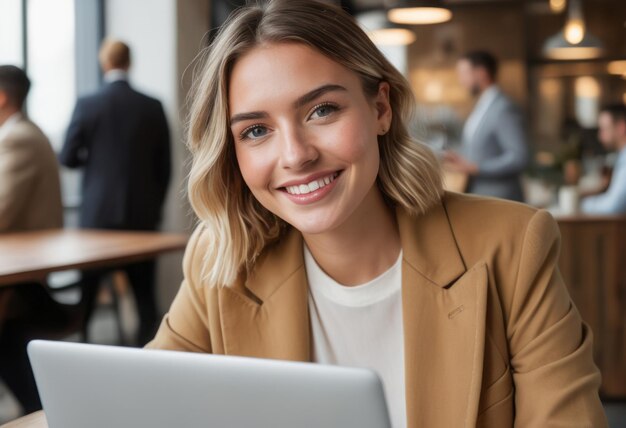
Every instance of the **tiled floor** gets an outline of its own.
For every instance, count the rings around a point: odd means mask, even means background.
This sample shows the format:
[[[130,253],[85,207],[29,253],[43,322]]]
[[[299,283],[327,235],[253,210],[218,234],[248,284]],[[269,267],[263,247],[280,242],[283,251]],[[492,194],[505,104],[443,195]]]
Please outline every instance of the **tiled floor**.
[[[90,337],[94,343],[105,344],[118,344],[117,326],[113,312],[110,309],[102,308],[97,310],[90,326]],[[4,423],[20,416],[21,410],[18,404],[0,381],[0,424]],[[609,422],[610,428],[626,428],[626,402],[619,403],[606,403],[605,408]],[[132,297],[127,295],[121,300],[123,328],[127,335],[136,328],[137,319],[134,313]],[[77,340],[77,337],[71,337],[67,340]]]

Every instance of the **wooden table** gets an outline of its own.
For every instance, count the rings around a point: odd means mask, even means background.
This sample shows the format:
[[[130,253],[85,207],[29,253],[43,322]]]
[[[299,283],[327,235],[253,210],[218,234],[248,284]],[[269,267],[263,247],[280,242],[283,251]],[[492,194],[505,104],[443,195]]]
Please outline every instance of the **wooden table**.
[[[583,319],[589,324],[594,335],[594,359],[602,374],[601,393],[603,397],[622,400],[626,398],[626,216],[608,216],[602,217],[582,216],[557,217],[562,237],[560,263],[560,270],[574,302],[579,310]]]
[[[162,253],[183,249],[188,239],[187,235],[155,232],[131,232],[127,231],[55,229],[44,231],[12,233],[0,235],[0,286],[32,281],[41,281],[50,273],[70,269],[81,269],[115,267],[152,258]],[[40,411],[5,424],[0,428],[49,428],[44,413]]]
[[[3,425],[0,428],[48,428],[47,420],[43,411],[39,411],[13,421]]]
[[[0,235],[0,286],[33,281],[41,281],[51,272],[73,269],[82,269],[115,267],[152,258],[161,253],[183,249],[187,241],[187,235],[167,233],[78,229],[50,229],[52,230],[14,233]]]

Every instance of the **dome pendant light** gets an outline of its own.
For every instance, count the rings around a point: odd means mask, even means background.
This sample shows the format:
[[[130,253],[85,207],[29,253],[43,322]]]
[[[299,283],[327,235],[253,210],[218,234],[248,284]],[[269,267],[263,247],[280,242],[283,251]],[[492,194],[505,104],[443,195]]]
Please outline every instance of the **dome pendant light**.
[[[410,30],[389,22],[383,9],[360,14],[357,18],[359,22],[370,38],[376,45],[383,46],[405,46],[413,43],[416,39],[415,34]]]
[[[551,37],[544,43],[543,50],[543,54],[548,58],[560,60],[576,60],[597,58],[602,54],[603,48],[602,44],[598,38],[590,34],[586,30],[583,17],[581,0],[570,0],[568,7],[568,15],[567,22],[563,30]]]
[[[560,13],[564,11],[566,6],[566,0],[549,0],[549,2],[550,8],[553,13]]]
[[[585,34],[585,24],[583,18],[581,0],[570,0],[570,3],[568,11],[568,18],[564,30],[564,36],[567,41],[572,44],[575,45],[579,44],[583,39]]]
[[[430,0],[398,0],[395,5],[389,8],[387,15],[389,21],[400,24],[415,25],[419,25],[434,24],[449,21],[452,17],[452,12],[441,5],[440,1]]]

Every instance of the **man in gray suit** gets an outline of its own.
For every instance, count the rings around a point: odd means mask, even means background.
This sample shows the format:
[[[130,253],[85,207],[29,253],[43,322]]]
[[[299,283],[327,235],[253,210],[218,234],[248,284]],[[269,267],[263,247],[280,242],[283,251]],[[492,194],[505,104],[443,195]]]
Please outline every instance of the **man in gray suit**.
[[[463,129],[461,153],[451,151],[444,153],[444,166],[447,170],[468,175],[467,191],[471,193],[519,201],[524,201],[520,178],[528,162],[528,149],[525,139],[521,115],[517,108],[500,90],[496,84],[498,62],[490,53],[476,50],[465,55],[458,61],[457,70],[461,84],[466,87],[477,100],[474,109],[468,118]]]

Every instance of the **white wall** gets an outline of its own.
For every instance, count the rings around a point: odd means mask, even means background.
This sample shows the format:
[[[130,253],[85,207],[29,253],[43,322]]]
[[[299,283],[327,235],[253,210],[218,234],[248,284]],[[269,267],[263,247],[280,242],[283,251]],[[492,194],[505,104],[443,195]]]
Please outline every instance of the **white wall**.
[[[128,43],[131,49],[132,65],[130,72],[130,82],[137,89],[160,100],[163,104],[170,128],[172,141],[172,177],[164,212],[163,230],[181,232],[188,232],[190,225],[189,209],[183,192],[184,166],[187,155],[182,136],[182,124],[179,114],[179,80],[177,53],[177,0],[106,0],[105,5],[105,36],[117,38]],[[160,309],[165,312],[179,287],[182,276],[181,264],[182,253],[164,255],[159,259],[158,290]]]

